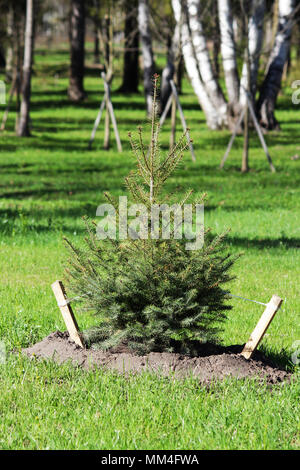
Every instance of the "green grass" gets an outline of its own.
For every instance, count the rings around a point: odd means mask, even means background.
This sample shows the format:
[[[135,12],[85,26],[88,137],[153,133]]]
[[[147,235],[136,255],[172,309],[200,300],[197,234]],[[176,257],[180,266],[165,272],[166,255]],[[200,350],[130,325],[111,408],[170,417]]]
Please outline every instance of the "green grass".
[[[103,192],[109,189],[115,196],[124,194],[123,178],[133,167],[127,134],[145,119],[143,94],[123,97],[117,91],[120,81],[118,74],[113,85],[113,99],[124,149],[119,155],[112,137],[112,149],[108,152],[102,151],[103,127],[99,128],[93,150],[87,151],[87,143],[104,88],[93,69],[89,69],[86,84],[88,99],[80,105],[72,105],[67,98],[67,50],[54,50],[45,54],[40,50],[36,56],[35,75],[33,82],[32,112],[33,136],[29,139],[14,136],[14,112],[10,114],[6,132],[1,136],[0,173],[0,339],[5,342],[8,353],[7,364],[0,364],[1,395],[0,400],[0,447],[4,449],[92,449],[299,449],[299,381],[269,389],[254,382],[229,380],[208,390],[200,387],[191,379],[184,382],[163,379],[146,375],[128,379],[99,371],[90,374],[71,367],[31,361],[18,354],[19,349],[40,340],[53,331],[64,327],[50,287],[53,281],[62,277],[67,253],[62,244],[63,234],[81,244],[84,233],[81,215],[95,216],[97,206],[103,202]],[[182,166],[168,183],[167,190],[179,197],[190,187],[198,194],[209,192],[204,221],[217,234],[229,227],[228,248],[232,253],[243,251],[244,255],[234,268],[236,279],[230,286],[232,293],[267,302],[274,292],[284,298],[284,304],[267,333],[260,348],[289,368],[292,344],[300,338],[299,316],[300,236],[300,160],[294,162],[289,158],[300,151],[298,115],[300,110],[291,104],[291,89],[286,88],[280,99],[277,115],[282,125],[282,132],[269,134],[266,139],[278,173],[272,175],[256,135],[251,135],[250,172],[244,176],[240,172],[242,138],[237,139],[224,171],[217,169],[230,136],[228,131],[210,132],[189,85],[186,81],[181,99],[194,142],[197,162],[193,164],[188,153]],[[225,345],[245,342],[262,312],[263,307],[234,299],[222,339]],[[170,128],[168,121],[162,131],[163,148],[167,148]],[[82,329],[92,324],[92,316],[77,316]]]

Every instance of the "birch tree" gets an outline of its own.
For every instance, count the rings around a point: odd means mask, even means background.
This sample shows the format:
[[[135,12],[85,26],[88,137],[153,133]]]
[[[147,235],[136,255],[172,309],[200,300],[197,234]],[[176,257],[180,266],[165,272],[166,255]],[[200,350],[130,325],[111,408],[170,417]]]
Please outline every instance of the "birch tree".
[[[239,102],[239,80],[236,55],[236,48],[234,34],[234,29],[231,0],[218,0],[219,23],[221,36],[221,52],[226,86],[228,94],[229,103],[234,104]]]
[[[218,129],[222,124],[222,117],[220,117],[218,108],[213,103],[205,86],[201,74],[199,64],[197,57],[189,24],[188,10],[187,5],[183,3],[184,8],[182,8],[181,0],[172,0],[172,5],[175,18],[177,24],[181,24],[181,33],[182,51],[186,69],[195,93],[202,108],[205,114],[208,126],[212,129]]]
[[[242,108],[246,105],[246,90],[250,90],[253,100],[255,100],[257,85],[257,79],[261,52],[263,40],[263,30],[265,10],[266,5],[265,0],[252,0],[251,12],[248,24],[248,48],[249,54],[250,76],[250,85],[248,82],[248,78],[247,63],[245,62],[242,70],[240,92],[240,104]]]
[[[209,96],[213,104],[219,111],[221,121],[226,121],[226,113],[227,105],[224,96],[214,75],[206,40],[203,29],[200,13],[200,0],[187,0],[187,9],[191,39],[193,45],[201,76],[203,82]]]
[[[138,7],[138,20],[140,37],[142,49],[143,62],[144,74],[144,88],[146,103],[147,114],[150,115],[152,110],[153,90],[153,77],[155,70],[154,58],[153,54],[152,43],[150,28],[150,22],[149,7],[148,0],[139,0]]]
[[[287,59],[290,46],[294,0],[279,0],[278,7],[278,27],[273,48],[267,68],[267,72],[260,92],[260,96],[258,101],[257,108],[261,124],[265,128],[270,130],[278,127],[278,123],[274,115],[277,98],[281,85],[282,76],[285,64]]]
[[[30,119],[30,109],[31,87],[32,66],[33,58],[34,27],[34,0],[27,0],[26,5],[26,21],[25,30],[24,53],[23,71],[22,88],[22,98],[20,110],[20,115],[17,132],[17,135],[21,137],[30,135],[29,125]]]

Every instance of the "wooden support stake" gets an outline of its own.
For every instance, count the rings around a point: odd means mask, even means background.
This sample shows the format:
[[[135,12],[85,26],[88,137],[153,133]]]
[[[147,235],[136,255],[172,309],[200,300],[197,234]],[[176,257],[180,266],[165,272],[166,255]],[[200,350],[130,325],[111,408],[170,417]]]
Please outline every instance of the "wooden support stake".
[[[259,138],[266,155],[268,162],[269,162],[270,168],[273,173],[277,171],[276,170],[274,166],[270,155],[261,129],[255,114],[251,100],[247,94],[247,96],[248,104],[251,115],[253,121]]]
[[[176,88],[176,87],[173,80],[170,80],[170,83],[173,94],[176,101],[180,116],[180,117],[182,124],[183,129],[186,134],[192,158],[194,162],[196,161],[196,157],[194,151],[194,150],[190,136],[185,119],[182,107],[181,106]]]
[[[272,172],[275,173],[276,171],[270,155],[268,149],[267,145],[262,132],[261,128],[257,119],[255,113],[249,92],[245,90],[246,94],[247,102],[251,117],[255,127],[255,129],[260,140],[261,144],[266,156]],[[228,157],[239,128],[245,115],[246,109],[244,109],[241,114],[237,122],[226,151],[224,156],[221,162],[220,167],[222,169]]]
[[[66,300],[66,295],[64,287],[62,281],[56,280],[51,286],[55,296],[62,315],[64,320],[71,339],[78,345],[84,349],[83,341],[73,312],[70,304]]]
[[[102,114],[105,107],[106,101],[106,95],[105,93],[99,109],[94,125],[89,143],[88,145],[88,149],[91,150],[92,145],[95,138],[96,132],[101,120]]]
[[[117,124],[115,116],[112,102],[110,96],[110,89],[109,85],[106,80],[105,75],[106,74],[102,73],[102,77],[104,82],[104,84],[107,100],[107,111],[109,112],[110,116],[112,122],[115,135],[115,138],[117,143],[117,147],[119,152],[122,153],[122,148],[121,141],[119,135]]]
[[[5,130],[6,123],[10,109],[13,97],[17,88],[18,78],[18,76],[16,75],[11,86],[9,97],[6,109],[4,114],[3,117],[0,130],[1,132]]]
[[[241,113],[239,118],[236,123],[233,133],[229,142],[228,146],[221,163],[220,166],[221,169],[223,169],[225,163],[228,157],[233,144],[236,137],[239,129],[241,125],[244,118],[245,112],[246,111],[245,108],[244,108]]]
[[[250,359],[263,337],[272,321],[275,315],[280,308],[283,301],[281,298],[276,295],[273,295],[265,310],[251,335],[242,352],[241,355],[247,359]]]
[[[171,95],[170,95],[164,110],[161,116],[159,123],[161,128],[165,121],[172,104],[173,100],[173,95],[171,92]]]
[[[101,76],[104,82],[104,87],[105,93],[98,112],[91,135],[91,137],[88,145],[88,149],[91,150],[92,145],[95,138],[96,132],[101,120],[102,115],[105,108],[106,108],[105,136],[104,143],[105,149],[109,149],[109,122],[111,118],[113,126],[114,131],[118,150],[121,154],[122,150],[122,146],[119,134],[113,106],[110,96],[110,88],[108,82],[106,81],[106,77],[104,73],[102,73]]]

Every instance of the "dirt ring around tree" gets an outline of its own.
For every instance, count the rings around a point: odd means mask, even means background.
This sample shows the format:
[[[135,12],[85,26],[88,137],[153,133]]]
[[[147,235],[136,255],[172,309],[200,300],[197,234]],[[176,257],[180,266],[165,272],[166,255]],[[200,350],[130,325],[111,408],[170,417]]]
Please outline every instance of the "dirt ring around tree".
[[[21,351],[30,358],[51,359],[60,364],[69,361],[75,366],[85,369],[101,368],[115,371],[122,374],[138,373],[148,371],[165,376],[174,376],[178,378],[195,377],[201,384],[208,385],[215,381],[224,379],[230,376],[240,379],[245,378],[259,378],[271,385],[290,381],[292,374],[282,369],[276,367],[258,351],[254,354],[253,359],[247,360],[239,354],[244,346],[240,345],[225,347],[207,343],[199,345],[199,352],[196,358],[180,354],[153,352],[144,356],[138,356],[131,353],[125,345],[106,351],[83,349],[70,340],[67,332],[56,331],[32,346]]]

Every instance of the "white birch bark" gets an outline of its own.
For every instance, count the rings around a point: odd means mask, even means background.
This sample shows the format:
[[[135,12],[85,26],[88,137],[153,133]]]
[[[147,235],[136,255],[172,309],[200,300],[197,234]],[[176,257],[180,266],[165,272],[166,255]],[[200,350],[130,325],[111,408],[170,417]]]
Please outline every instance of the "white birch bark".
[[[278,11],[278,28],[275,39],[275,43],[271,54],[267,68],[267,73],[261,89],[257,108],[262,126],[268,129],[273,129],[279,126],[274,114],[277,97],[281,86],[282,75],[287,58],[290,46],[291,35],[293,20],[293,16],[294,0],[279,0]]]
[[[246,91],[248,86],[254,101],[255,100],[259,62],[263,41],[263,30],[265,10],[266,5],[265,0],[252,0],[251,14],[248,25],[248,43],[250,67],[250,85],[248,81],[247,65],[245,62],[243,65],[240,90],[240,104],[243,108],[246,104]]]
[[[20,110],[20,118],[17,132],[18,136],[29,136],[30,134],[29,128],[30,112],[31,85],[32,65],[33,52],[34,26],[34,0],[27,0],[26,5],[26,20],[25,31],[24,54],[23,72],[22,91],[22,98]]]
[[[153,55],[152,42],[149,23],[150,23],[149,9],[148,0],[139,0],[138,9],[138,19],[140,38],[141,42],[142,50],[144,73],[144,87],[146,102],[146,106],[148,115],[151,115],[153,96],[153,77],[155,70],[154,58]]]
[[[175,18],[177,24],[181,24],[181,33],[182,51],[185,63],[185,66],[190,80],[195,93],[206,117],[207,125],[212,129],[218,129],[221,125],[219,114],[217,109],[212,102],[210,97],[203,83],[200,72],[198,63],[192,42],[189,28],[186,16],[182,10],[181,4],[181,0],[172,0],[172,5]]]
[[[187,0],[187,9],[190,33],[196,57],[198,63],[202,81],[213,104],[219,112],[221,122],[226,122],[227,105],[224,96],[214,75],[206,40],[204,34],[202,22],[200,16],[200,0]]]
[[[221,51],[226,87],[228,94],[229,102],[232,104],[238,103],[239,99],[239,80],[237,68],[236,53],[236,47],[234,31],[234,27],[231,3],[231,0],[218,0],[219,21],[221,37]]]

